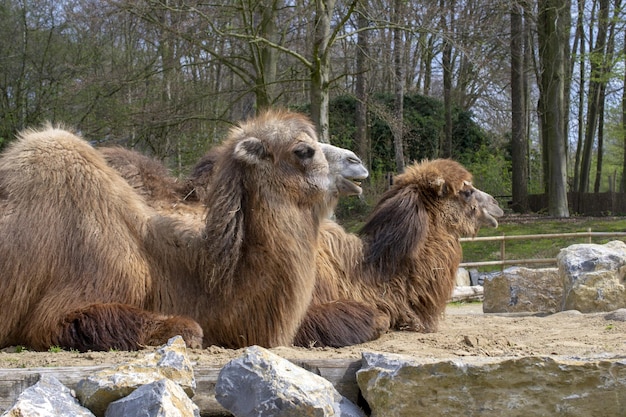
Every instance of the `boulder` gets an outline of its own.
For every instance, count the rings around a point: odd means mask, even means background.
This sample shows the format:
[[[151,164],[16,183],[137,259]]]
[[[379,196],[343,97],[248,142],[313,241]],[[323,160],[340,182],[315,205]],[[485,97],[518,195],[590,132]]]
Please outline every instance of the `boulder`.
[[[105,417],[200,417],[199,409],[191,400],[182,388],[177,384],[168,379],[161,379],[161,380],[139,387],[129,395],[119,400],[110,403],[105,413]]]
[[[510,267],[501,272],[494,273],[484,276],[483,312],[488,313],[546,312],[553,313],[561,310],[563,294],[563,285],[557,268],[549,268],[533,269],[521,267]]]
[[[362,410],[340,394],[329,381],[298,366],[261,347],[253,346],[245,349],[243,355],[225,365],[220,372],[215,389],[217,401],[237,417],[267,416],[278,417],[295,417],[300,416],[323,417],[329,416],[354,417],[364,417]]]
[[[626,362],[622,359],[598,359],[578,360],[556,357],[493,358],[469,357],[457,360],[437,361],[371,353],[363,353],[363,368],[357,372],[357,382],[372,411],[371,417],[396,416],[454,416],[509,417],[566,415],[570,417],[584,417],[598,415],[605,417],[624,416],[626,400]]]
[[[58,381],[55,377],[47,375],[42,375],[37,383],[28,388],[21,393],[12,407],[6,410],[1,417],[34,417],[45,416],[68,417],[92,417],[94,416],[88,409],[81,406],[68,388]]]
[[[457,269],[455,285],[458,287],[460,286],[462,287],[466,287],[471,285],[469,271],[464,268],[460,267]]]
[[[76,392],[80,402],[97,416],[103,416],[107,407],[110,403],[128,395],[141,386],[167,378],[180,385],[189,397],[193,396],[196,385],[192,365],[187,355],[185,343],[181,336],[176,336],[155,351],[135,361],[126,363],[100,371],[78,382]]]
[[[625,285],[626,263],[626,244],[621,241],[613,241],[603,245],[597,244],[577,244],[561,250],[557,258],[557,263],[563,283],[564,296],[562,306],[563,310],[575,309],[584,313],[593,312],[607,312],[626,307],[626,289]]]
[[[476,286],[456,286],[453,291],[450,301],[455,302],[460,302],[483,301],[483,296],[484,290],[483,286],[478,285]]]

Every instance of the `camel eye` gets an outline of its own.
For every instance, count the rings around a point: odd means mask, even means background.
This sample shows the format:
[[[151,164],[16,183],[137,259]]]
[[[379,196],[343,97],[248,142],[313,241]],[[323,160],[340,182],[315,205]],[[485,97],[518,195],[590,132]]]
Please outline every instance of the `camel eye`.
[[[294,150],[294,153],[298,158],[303,160],[312,158],[315,154],[315,149],[312,147],[307,145],[303,145],[298,148]]]
[[[353,157],[348,157],[348,161],[353,164],[362,164],[361,160],[357,158]]]
[[[463,190],[460,191],[461,195],[466,199],[468,199],[473,195],[474,191],[474,190],[472,187],[471,189],[467,189]]]

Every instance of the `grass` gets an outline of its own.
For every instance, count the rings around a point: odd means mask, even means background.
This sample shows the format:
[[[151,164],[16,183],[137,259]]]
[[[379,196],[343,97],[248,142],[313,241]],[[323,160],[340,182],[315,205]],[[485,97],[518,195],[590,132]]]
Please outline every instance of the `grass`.
[[[497,229],[482,228],[477,236],[518,235],[527,235],[561,233],[586,232],[589,228],[593,232],[626,232],[626,218],[608,217],[604,218],[592,217],[581,217],[566,219],[538,219],[530,221],[524,220],[507,220],[501,223]],[[505,248],[506,259],[555,258],[561,249],[576,243],[588,243],[587,238],[581,237],[557,238],[552,239],[507,241]],[[463,262],[469,262],[500,260],[500,242],[463,242],[464,255]],[[592,243],[602,244],[619,238],[593,238]],[[496,266],[485,270],[500,268]]]

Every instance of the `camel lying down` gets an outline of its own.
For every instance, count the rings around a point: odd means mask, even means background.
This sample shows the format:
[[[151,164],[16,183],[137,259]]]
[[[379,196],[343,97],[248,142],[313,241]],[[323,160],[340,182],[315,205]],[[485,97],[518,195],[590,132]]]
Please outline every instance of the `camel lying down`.
[[[294,343],[303,346],[346,346],[374,339],[387,330],[435,331],[454,288],[456,272],[463,252],[458,238],[465,236],[474,236],[482,225],[497,227],[497,218],[504,214],[494,198],[472,186],[470,173],[458,163],[450,160],[441,159],[410,165],[404,173],[396,176],[393,184],[376,205],[358,235],[346,233],[338,224],[327,220],[321,226],[316,261],[317,270],[314,297]]]
[[[83,139],[65,130],[50,127],[22,132],[0,158],[0,297],[3,307],[3,319],[0,323],[0,347],[19,344],[41,351],[55,345],[79,350],[138,349],[144,346],[164,343],[169,337],[180,334],[191,347],[218,345],[234,348],[256,344],[267,347],[291,344],[310,302],[315,282],[315,254],[319,227],[329,186],[329,169],[310,121],[300,115],[283,111],[269,111],[232,129],[221,149],[222,156],[215,166],[205,210],[210,214],[203,224],[159,214]]]

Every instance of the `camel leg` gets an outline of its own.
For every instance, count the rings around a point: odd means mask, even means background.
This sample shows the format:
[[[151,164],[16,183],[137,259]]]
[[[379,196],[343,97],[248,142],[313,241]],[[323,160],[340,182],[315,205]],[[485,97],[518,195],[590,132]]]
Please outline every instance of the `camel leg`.
[[[339,300],[328,303],[310,306],[294,340],[294,345],[308,347],[319,347],[323,346],[336,347],[348,346],[375,340],[388,330],[390,325],[389,318],[384,314],[373,307],[359,302],[348,300]]]
[[[170,337],[181,335],[189,348],[201,348],[203,333],[201,327],[192,319],[182,316],[168,316],[144,310],[128,305],[116,303],[107,304],[91,304],[69,312],[61,318],[58,328],[52,332],[41,332],[50,336],[48,338],[34,339],[30,337],[32,347],[41,350],[48,349],[51,345],[55,345],[80,351],[104,351],[112,349],[123,350],[137,350],[147,346],[165,344]],[[37,335],[31,328],[30,335]]]

